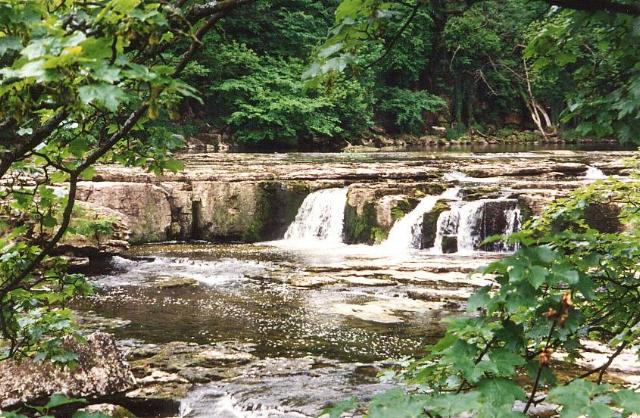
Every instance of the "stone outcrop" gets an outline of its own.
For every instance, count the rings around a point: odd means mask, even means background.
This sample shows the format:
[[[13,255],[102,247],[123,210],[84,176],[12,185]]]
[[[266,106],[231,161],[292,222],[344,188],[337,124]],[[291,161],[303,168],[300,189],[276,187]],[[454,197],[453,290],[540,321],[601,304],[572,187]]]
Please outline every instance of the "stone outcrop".
[[[131,242],[146,242],[161,241],[169,239],[172,218],[168,195],[167,191],[157,185],[150,183],[126,182],[80,182],[78,189],[78,199],[87,202],[112,209],[119,214],[126,223],[129,229]]]
[[[136,182],[81,182],[78,194],[80,200],[107,208],[127,226],[129,233],[129,241],[133,243],[164,241],[174,239],[198,239],[216,241],[238,241],[251,242],[281,238],[305,196],[309,193],[310,186],[303,182],[250,181],[232,182],[191,181],[187,182],[140,183]]]
[[[421,244],[420,248],[424,249],[433,247],[436,239],[438,219],[441,213],[450,209],[451,205],[450,201],[442,199],[438,201],[431,211],[427,212],[423,215]]]
[[[431,183],[384,183],[378,184],[358,183],[350,185],[347,197],[347,203],[345,211],[344,241],[349,244],[374,244],[382,242],[387,236],[394,223],[415,207],[421,198],[428,194],[440,194],[443,190],[443,186]]]
[[[133,243],[196,239],[223,242],[235,241],[250,242],[281,239],[307,193],[323,188],[349,186],[348,202],[345,208],[345,243],[373,243],[383,241],[396,220],[412,209],[424,195],[440,193],[446,186],[458,181],[463,188],[463,200],[501,197],[506,187],[511,190],[511,198],[518,199],[524,217],[540,213],[546,203],[584,184],[584,174],[593,159],[608,174],[623,173],[626,167],[619,161],[631,154],[622,152],[592,153],[554,151],[547,154],[514,154],[505,159],[498,159],[489,154],[448,154],[437,158],[433,155],[373,154],[222,154],[188,154],[184,155],[185,169],[177,173],[166,173],[160,176],[137,169],[112,166],[99,166],[92,181],[79,183],[79,200],[106,208],[124,225],[129,237],[119,240]],[[432,240],[432,233],[426,233],[423,245],[428,246]],[[427,219],[426,225],[430,227],[434,219]],[[457,171],[456,176],[446,176]]]
[[[55,393],[62,393],[70,397],[91,397],[109,395],[127,390],[132,387],[135,381],[128,364],[124,360],[116,345],[114,337],[108,334],[98,332],[88,336],[85,343],[80,343],[70,338],[63,343],[63,347],[77,355],[77,363],[74,367],[57,365],[50,362],[36,362],[29,359],[19,362],[11,360],[0,362],[0,407],[5,408],[25,402],[33,403],[42,400]]]

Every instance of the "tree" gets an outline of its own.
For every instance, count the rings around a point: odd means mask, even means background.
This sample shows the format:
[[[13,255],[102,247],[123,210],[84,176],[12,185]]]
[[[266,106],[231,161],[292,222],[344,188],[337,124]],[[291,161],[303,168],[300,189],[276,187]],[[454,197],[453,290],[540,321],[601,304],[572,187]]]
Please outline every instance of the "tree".
[[[363,56],[370,58],[364,67],[393,62],[394,49],[405,40],[405,33],[411,33],[410,39],[427,37],[431,53],[418,88],[448,99],[452,121],[469,125],[479,122],[491,125],[501,125],[500,119],[511,113],[529,114],[532,124],[545,135],[554,133],[557,121],[578,129],[578,134],[605,137],[615,136],[623,140],[637,138],[638,116],[636,94],[637,57],[635,19],[637,9],[635,5],[596,0],[580,2],[553,0],[528,3],[515,0],[500,2],[488,0],[465,2],[380,2],[369,0],[342,1],[337,10],[335,24],[306,74],[309,78],[337,70],[362,67]],[[383,48],[377,57],[370,54],[371,45],[382,43]],[[424,61],[424,56],[417,55],[415,63]],[[422,35],[411,32],[422,28]],[[429,24],[424,22],[425,15],[430,17]],[[420,48],[416,48],[418,54],[424,54]]]
[[[64,308],[70,298],[90,292],[90,288],[81,276],[67,273],[65,260],[56,256],[56,248],[67,232],[79,229],[72,221],[79,211],[75,204],[78,181],[91,177],[93,165],[100,161],[113,161],[142,167],[156,172],[179,169],[179,163],[171,158],[171,153],[183,141],[159,126],[159,119],[175,117],[174,108],[185,96],[198,100],[197,92],[178,78],[200,47],[203,37],[230,11],[250,1],[243,0],[203,1],[180,1],[170,4],[149,0],[100,0],[96,1],[34,0],[0,0],[0,7],[0,182],[0,200],[0,333],[5,342],[4,355],[33,354],[56,361],[69,361],[71,357],[57,348],[59,337],[70,329],[69,311]],[[169,45],[186,40],[185,48],[178,57],[168,53]]]

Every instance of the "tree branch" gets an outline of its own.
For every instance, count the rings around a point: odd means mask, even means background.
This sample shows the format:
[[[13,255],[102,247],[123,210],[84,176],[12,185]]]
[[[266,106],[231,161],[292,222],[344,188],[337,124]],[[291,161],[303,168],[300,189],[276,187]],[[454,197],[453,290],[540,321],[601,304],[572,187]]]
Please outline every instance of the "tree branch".
[[[640,16],[640,5],[636,2],[628,4],[624,4],[605,0],[545,0],[548,4],[564,8],[589,12],[596,12],[600,11],[626,14],[634,16]]]
[[[198,4],[193,6],[185,13],[185,17],[189,22],[193,23],[205,17],[222,12],[225,12],[240,5],[252,2],[255,0],[227,0],[217,1],[208,1],[202,4]]]

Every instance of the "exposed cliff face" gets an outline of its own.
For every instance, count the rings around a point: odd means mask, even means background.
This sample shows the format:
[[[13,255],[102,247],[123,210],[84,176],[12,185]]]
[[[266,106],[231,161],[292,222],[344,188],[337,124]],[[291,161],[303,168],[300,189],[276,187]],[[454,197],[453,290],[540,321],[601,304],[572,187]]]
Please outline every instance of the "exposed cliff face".
[[[306,182],[249,181],[233,182],[192,181],[186,182],[141,183],[129,182],[84,182],[80,184],[78,196],[80,200],[108,208],[126,224],[129,230],[129,241],[133,243],[196,239],[216,241],[236,241],[251,242],[281,238],[305,196],[309,193],[310,187]]]
[[[78,199],[92,204],[109,208],[119,215],[126,224],[130,233],[129,241],[133,243],[161,241],[169,239],[172,219],[171,207],[169,201],[169,193],[157,185],[150,183],[124,182],[81,182],[78,187]]]
[[[201,182],[192,183],[191,203],[190,238],[214,241],[233,241],[252,242],[278,239],[282,237],[287,227],[294,219],[298,208],[309,192],[310,186],[304,183],[294,182],[260,181],[262,182],[249,182],[227,183]],[[187,238],[183,232],[186,225],[181,223],[181,238]]]
[[[278,155],[252,154],[191,154],[185,156],[185,169],[178,173],[158,177],[140,170],[111,166],[99,167],[93,181],[79,184],[79,199],[98,207],[105,207],[126,226],[129,242],[133,243],[196,239],[212,241],[231,241],[254,242],[281,238],[306,195],[314,190],[350,185],[345,210],[344,242],[373,244],[384,240],[395,221],[413,208],[424,195],[438,195],[444,188],[454,184],[463,186],[463,200],[500,197],[507,189],[509,198],[517,199],[524,216],[538,214],[547,203],[584,184],[583,176],[592,160],[608,174],[623,173],[625,169],[620,160],[630,153],[592,153],[554,152],[534,154],[512,154],[498,158],[494,155],[454,154],[375,154],[298,154]],[[431,246],[439,207],[426,214],[423,224],[423,247]]]

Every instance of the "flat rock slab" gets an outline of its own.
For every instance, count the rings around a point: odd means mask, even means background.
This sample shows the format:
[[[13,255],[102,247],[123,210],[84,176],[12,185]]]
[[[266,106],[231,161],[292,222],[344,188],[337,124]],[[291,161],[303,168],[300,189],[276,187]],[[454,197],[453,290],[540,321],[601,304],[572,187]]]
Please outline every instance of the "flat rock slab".
[[[435,304],[407,298],[391,298],[389,299],[377,300],[368,302],[361,304],[341,303],[335,304],[331,307],[331,312],[336,314],[348,316],[367,321],[390,324],[393,323],[401,323],[405,322],[403,318],[398,315],[399,312],[424,312],[434,308]]]

